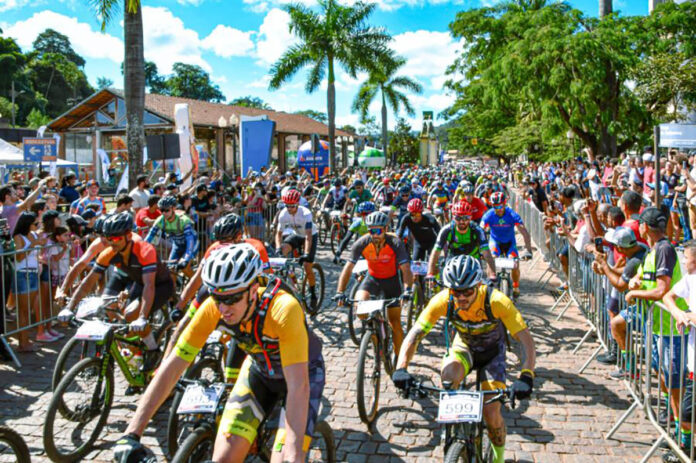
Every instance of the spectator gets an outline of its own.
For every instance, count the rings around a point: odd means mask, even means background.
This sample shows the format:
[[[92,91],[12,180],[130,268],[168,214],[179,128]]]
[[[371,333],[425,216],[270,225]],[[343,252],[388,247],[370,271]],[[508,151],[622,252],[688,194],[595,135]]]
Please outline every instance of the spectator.
[[[61,184],[61,188],[58,194],[62,202],[67,202],[65,203],[71,204],[76,201],[80,198],[80,193],[76,189],[77,185],[77,178],[74,172],[68,172],[62,179]]]
[[[113,213],[118,213],[127,211],[132,213],[131,208],[134,203],[134,199],[129,195],[123,193],[116,196],[116,207]]]
[[[128,195],[133,199],[133,208],[137,211],[143,208],[146,208],[148,203],[148,199],[150,195],[149,188],[148,177],[145,175],[138,176],[136,181],[138,185],[133,189],[132,189]]]
[[[88,196],[79,200],[76,207],[76,213],[81,215],[86,210],[89,205],[97,205],[96,215],[98,216],[106,212],[104,199],[98,196],[99,190],[99,183],[95,180],[91,180],[87,182],[87,188]]]
[[[161,215],[157,204],[160,199],[160,197],[156,195],[151,195],[147,201],[147,207],[141,209],[136,213],[135,218],[136,227],[141,228],[147,228],[152,226],[157,218]],[[144,236],[146,233],[142,232],[140,236]]]
[[[647,244],[646,240],[642,237],[639,222],[639,216],[642,206],[642,198],[640,194],[630,190],[628,190],[623,192],[618,203],[626,219],[623,226],[631,229],[636,237],[637,240],[645,244]]]
[[[14,234],[14,229],[19,217],[20,213],[28,211],[39,196],[39,190],[33,191],[24,201],[19,201],[17,194],[17,189],[9,185],[0,188],[0,203],[2,207],[0,211],[0,217],[7,220],[10,230],[10,234]],[[39,185],[43,186],[45,181],[41,180]]]

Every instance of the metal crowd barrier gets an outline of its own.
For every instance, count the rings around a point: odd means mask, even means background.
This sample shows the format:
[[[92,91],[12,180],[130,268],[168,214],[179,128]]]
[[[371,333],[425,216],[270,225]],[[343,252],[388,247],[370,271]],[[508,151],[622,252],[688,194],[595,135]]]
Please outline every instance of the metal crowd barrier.
[[[623,381],[632,399],[631,405],[617,421],[604,439],[610,439],[636,409],[642,409],[657,433],[657,438],[640,463],[647,462],[659,447],[667,445],[679,459],[686,462],[694,461],[695,455],[693,444],[684,452],[679,446],[685,430],[694,430],[694,399],[696,395],[696,384],[693,380],[694,358],[689,359],[690,374],[686,369],[687,333],[678,333],[674,328],[674,319],[670,316],[654,321],[654,314],[668,311],[661,302],[649,303],[640,299],[630,306],[624,301],[623,294],[619,294],[618,309],[629,320],[624,341],[624,349],[619,350],[617,367],[623,372]],[[563,275],[557,255],[567,240],[553,232],[544,232],[543,215],[531,204],[520,200],[519,194],[512,193],[516,210],[521,216],[533,239],[549,263],[545,273],[556,274],[568,283],[568,289],[555,301],[552,312],[564,301],[568,301],[555,319],[560,319],[571,305],[576,305],[582,313],[588,325],[588,330],[573,350],[574,354],[595,333],[600,344],[578,371],[582,373],[601,351],[609,351],[612,343],[616,342],[612,333],[608,305],[612,287],[605,276],[596,274],[591,268],[594,256],[577,250],[571,245],[568,251],[568,279]],[[657,323],[657,333],[668,327],[666,332],[674,334],[656,338],[652,334]],[[676,345],[680,355],[665,357],[664,350],[673,351]],[[667,414],[667,420],[660,423],[660,415]],[[547,238],[549,246],[541,245]]]

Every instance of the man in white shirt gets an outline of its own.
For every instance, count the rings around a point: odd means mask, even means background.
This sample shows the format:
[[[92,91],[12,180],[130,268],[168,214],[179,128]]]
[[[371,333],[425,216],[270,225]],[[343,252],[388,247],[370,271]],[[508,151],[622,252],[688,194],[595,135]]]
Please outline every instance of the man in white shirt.
[[[133,209],[137,211],[142,208],[148,207],[148,199],[150,195],[147,175],[140,175],[137,179],[137,185],[134,189],[129,192],[129,196],[133,199]]]

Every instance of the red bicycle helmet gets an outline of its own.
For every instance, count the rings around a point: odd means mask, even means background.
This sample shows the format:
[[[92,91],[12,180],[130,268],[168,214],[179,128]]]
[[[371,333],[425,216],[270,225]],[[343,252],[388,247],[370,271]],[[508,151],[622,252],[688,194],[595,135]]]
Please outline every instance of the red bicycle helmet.
[[[469,216],[469,217],[473,216],[473,210],[472,206],[468,203],[463,201],[459,201],[452,206],[452,214],[455,216]]]
[[[287,205],[291,205],[298,204],[300,199],[301,195],[299,191],[295,189],[290,189],[283,194],[282,197],[283,202]]]
[[[499,207],[505,205],[506,201],[505,195],[501,192],[496,192],[491,195],[490,200],[492,207]]]
[[[422,200],[418,198],[413,198],[415,199],[412,199],[408,202],[407,207],[408,212],[413,213],[422,213],[424,208]]]
[[[387,177],[388,178],[384,178],[382,182],[383,182],[384,185],[388,185],[390,183],[390,179]]]

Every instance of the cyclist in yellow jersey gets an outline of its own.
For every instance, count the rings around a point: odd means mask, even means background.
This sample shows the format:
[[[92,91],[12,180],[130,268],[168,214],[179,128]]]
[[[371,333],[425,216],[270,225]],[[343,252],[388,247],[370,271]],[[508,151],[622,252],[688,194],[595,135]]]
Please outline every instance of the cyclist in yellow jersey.
[[[432,298],[405,339],[392,378],[397,388],[408,389],[414,380],[407,370],[420,341],[424,338],[440,318],[445,317],[456,327],[457,334],[453,344],[447,346],[448,350],[441,367],[441,379],[457,388],[471,370],[482,369],[482,390],[505,389],[505,372],[506,330],[522,344],[526,355],[519,378],[513,383],[512,388],[515,398],[526,399],[531,395],[533,388],[535,357],[534,342],[521,315],[509,298],[499,291],[482,284],[483,275],[479,260],[467,255],[460,255],[451,259],[443,271],[443,290]],[[499,400],[484,405],[483,412],[494,454],[494,463],[503,463],[506,431]]]
[[[141,455],[148,450],[138,442],[148,422],[166,399],[180,377],[202,347],[210,333],[216,329],[228,332],[247,354],[238,379],[228,398],[219,426],[212,459],[217,462],[243,461],[256,437],[259,425],[272,411],[278,400],[285,399],[284,422],[279,423],[272,461],[302,462],[310,443],[318,413],[325,380],[324,362],[318,337],[306,326],[303,308],[293,296],[279,289],[280,280],[273,280],[274,287],[263,288],[258,285],[258,277],[262,272],[262,263],[258,253],[251,245],[244,243],[222,248],[207,259],[202,276],[204,284],[209,287],[211,296],[203,303],[181,336],[174,351],[163,363],[141,399],[136,413],[114,451],[117,461],[127,461],[129,455]]]

